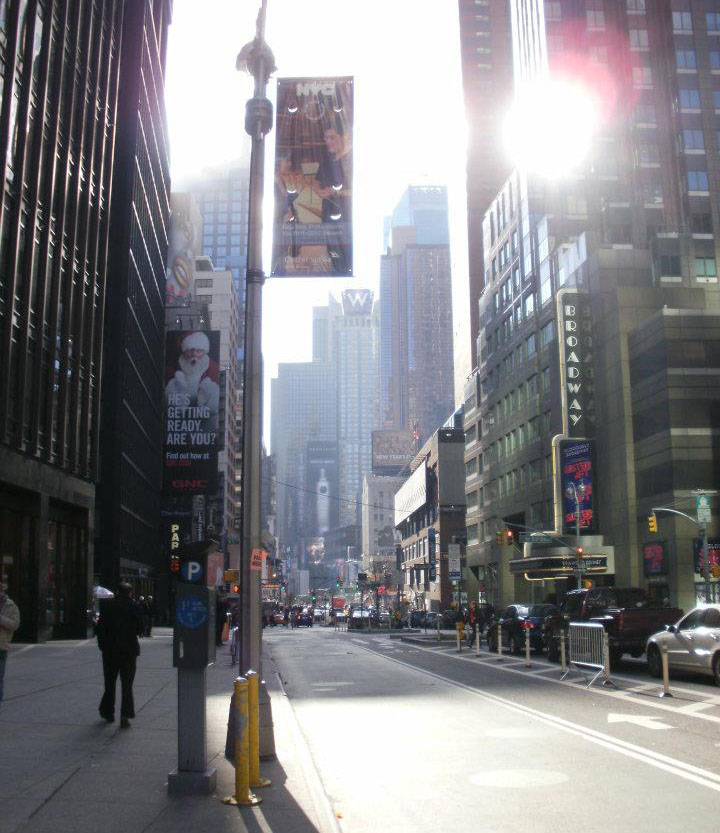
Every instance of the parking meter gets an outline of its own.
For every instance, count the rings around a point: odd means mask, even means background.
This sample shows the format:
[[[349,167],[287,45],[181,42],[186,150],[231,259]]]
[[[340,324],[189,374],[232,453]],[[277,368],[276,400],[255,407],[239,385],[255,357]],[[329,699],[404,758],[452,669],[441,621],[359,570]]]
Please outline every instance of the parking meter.
[[[175,622],[173,646],[173,666],[179,668],[203,668],[215,661],[215,639],[216,591],[207,587],[207,554],[201,551],[196,553],[188,552],[182,554],[175,597]]]
[[[198,668],[205,667],[215,661],[215,646],[216,591],[203,586],[198,587],[188,584],[178,584],[176,595],[175,623],[173,647],[173,666],[179,668]]]

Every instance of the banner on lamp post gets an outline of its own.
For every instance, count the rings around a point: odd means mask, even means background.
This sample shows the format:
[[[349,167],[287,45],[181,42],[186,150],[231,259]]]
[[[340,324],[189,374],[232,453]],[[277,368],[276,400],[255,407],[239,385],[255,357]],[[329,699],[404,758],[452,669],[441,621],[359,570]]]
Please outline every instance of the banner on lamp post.
[[[353,274],[352,241],[353,121],[354,116],[353,77],[332,78],[291,78],[278,80],[276,144],[274,186],[273,248],[271,274],[275,276],[349,276]]]

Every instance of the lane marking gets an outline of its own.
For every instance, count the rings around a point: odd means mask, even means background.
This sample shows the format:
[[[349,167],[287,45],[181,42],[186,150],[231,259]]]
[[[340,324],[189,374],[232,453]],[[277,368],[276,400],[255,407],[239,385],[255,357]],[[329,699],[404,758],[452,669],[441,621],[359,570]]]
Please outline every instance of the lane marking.
[[[639,716],[627,714],[608,713],[607,719],[609,724],[615,724],[624,722],[634,724],[652,730],[663,730],[676,728],[672,726],[661,722],[659,717],[655,716]]]
[[[403,661],[376,653],[377,656],[416,672],[434,678],[454,687],[459,688],[487,702],[498,705],[509,711],[529,716],[541,722],[605,748],[678,776],[720,793],[720,775],[637,745],[541,711],[474,688],[466,684],[451,680],[436,673],[420,668]]]
[[[531,676],[538,680],[562,686],[569,687],[577,691],[584,691],[584,686],[578,685],[578,681],[556,679],[545,676],[534,675],[526,670],[519,670],[523,667],[522,662],[495,664],[486,662],[482,663],[501,671],[526,677]],[[630,696],[629,689],[614,691],[597,687],[592,689],[592,693],[607,697],[614,698],[633,705],[638,705],[639,700]],[[681,705],[670,705],[665,701],[657,699],[642,698],[643,706],[675,714],[680,713]],[[720,724],[720,717],[696,711],[697,712],[686,712],[686,716]],[[440,655],[448,659],[479,664],[475,658],[449,653]],[[418,650],[437,655],[437,652],[420,646]],[[672,690],[675,695],[683,690],[673,686]],[[559,666],[550,665],[549,668],[560,672]],[[690,691],[695,696],[703,696],[694,691]],[[660,685],[656,686],[658,693],[661,689]],[[636,681],[642,685],[647,685],[642,681]],[[628,678],[617,678],[623,680]]]

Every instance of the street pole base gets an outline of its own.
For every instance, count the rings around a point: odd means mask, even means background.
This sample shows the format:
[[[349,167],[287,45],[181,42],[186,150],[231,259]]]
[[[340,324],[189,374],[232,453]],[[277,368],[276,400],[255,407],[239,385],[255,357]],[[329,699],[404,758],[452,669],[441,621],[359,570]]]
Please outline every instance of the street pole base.
[[[658,696],[661,698],[673,698],[673,694],[672,693],[668,691],[669,692],[662,691]]]
[[[238,799],[234,796],[229,796],[223,799],[223,804],[234,806],[256,806],[262,802],[262,798],[251,793],[250,793],[247,799]]]
[[[172,795],[203,794],[208,795],[215,791],[216,783],[216,778],[217,770],[214,768],[203,772],[197,771],[187,771],[175,770],[168,774],[168,793]]]
[[[272,782],[271,780],[266,778],[261,777],[256,781],[253,782],[249,785],[253,788],[263,788],[271,786]]]

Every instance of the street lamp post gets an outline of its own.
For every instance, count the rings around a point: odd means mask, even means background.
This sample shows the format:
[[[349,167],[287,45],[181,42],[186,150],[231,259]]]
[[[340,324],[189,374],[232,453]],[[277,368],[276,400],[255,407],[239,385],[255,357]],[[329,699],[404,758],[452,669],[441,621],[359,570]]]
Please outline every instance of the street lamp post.
[[[262,287],[265,277],[262,268],[262,202],[264,187],[264,137],[272,128],[273,115],[271,102],[266,98],[266,89],[270,74],[275,70],[274,56],[264,39],[266,8],[266,0],[262,0],[257,19],[255,38],[243,47],[237,57],[236,68],[254,77],[254,95],[246,104],[245,129],[251,138],[250,179],[249,191],[244,354],[242,493],[241,627],[240,666],[242,672],[252,669],[260,672],[261,635],[260,620],[260,571],[250,569],[252,549],[261,548],[261,433],[262,429],[261,342]]]

